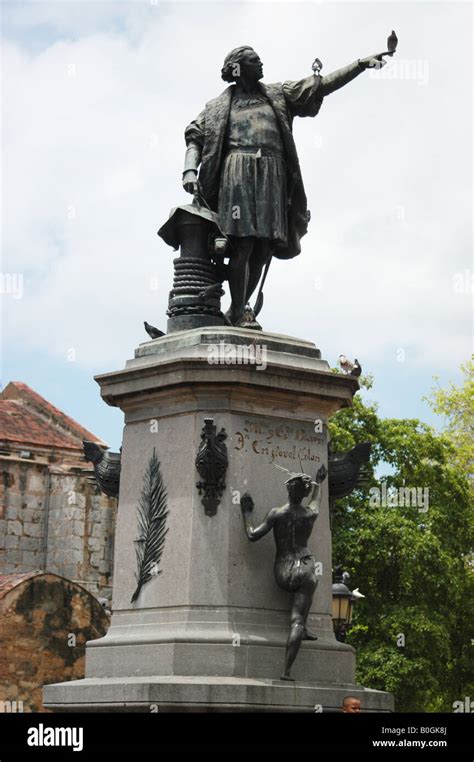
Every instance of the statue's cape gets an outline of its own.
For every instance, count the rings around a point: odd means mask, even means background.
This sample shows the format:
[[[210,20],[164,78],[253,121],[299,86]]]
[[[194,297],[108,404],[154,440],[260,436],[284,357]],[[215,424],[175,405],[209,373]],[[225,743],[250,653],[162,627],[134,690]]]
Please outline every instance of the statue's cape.
[[[296,148],[292,132],[292,115],[289,110],[282,83],[258,85],[267,97],[275,113],[281,131],[287,171],[288,213],[288,239],[287,246],[279,246],[273,253],[277,258],[286,259],[296,256],[301,250],[300,239],[306,233],[310,214],[307,208],[307,202]],[[230,110],[233,86],[231,85],[220,95],[207,103],[204,112],[204,137],[199,178],[203,195],[212,210],[217,210],[219,183],[222,164],[224,143]],[[313,95],[310,111],[304,112],[295,108],[295,113],[302,115],[316,115],[322,100],[316,101]]]

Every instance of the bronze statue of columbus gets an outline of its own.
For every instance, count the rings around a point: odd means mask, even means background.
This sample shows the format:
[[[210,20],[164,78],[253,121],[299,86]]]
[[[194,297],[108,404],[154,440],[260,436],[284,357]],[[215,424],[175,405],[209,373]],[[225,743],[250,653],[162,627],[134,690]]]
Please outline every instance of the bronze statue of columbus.
[[[393,55],[390,51],[362,58],[326,76],[320,76],[318,67],[313,66],[314,74],[300,80],[271,84],[262,84],[263,64],[253,47],[245,45],[231,51],[225,59],[221,74],[224,81],[231,83],[218,97],[208,102],[203,110],[185,130],[186,152],[183,180],[183,187],[219,215],[220,230],[229,240],[229,265],[227,269],[231,296],[231,306],[226,317],[231,324],[244,327],[261,328],[244,309],[260,280],[264,265],[268,265],[272,256],[282,259],[293,258],[301,252],[300,238],[307,232],[309,213],[292,128],[294,116],[313,117],[318,114],[324,97],[344,86],[369,67],[380,67],[385,64],[384,55]]]

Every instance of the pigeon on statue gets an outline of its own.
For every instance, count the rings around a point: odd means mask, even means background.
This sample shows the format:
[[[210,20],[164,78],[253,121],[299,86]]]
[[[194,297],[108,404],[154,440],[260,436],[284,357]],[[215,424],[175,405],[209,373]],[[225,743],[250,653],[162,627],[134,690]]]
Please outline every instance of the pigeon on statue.
[[[394,30],[393,29],[390,35],[387,39],[387,50],[389,55],[393,56],[393,55],[396,50],[398,42],[398,39],[396,34]]]
[[[146,331],[151,338],[154,339],[161,337],[165,335],[165,333],[157,328],[151,325],[146,321],[144,321],[144,326]]]
[[[358,377],[361,376],[362,368],[356,358],[352,363],[345,355],[341,354],[339,357],[339,364],[343,372],[347,375]]]
[[[344,373],[349,374],[353,367],[353,365],[347,358],[343,353],[339,357],[339,363],[340,367]]]

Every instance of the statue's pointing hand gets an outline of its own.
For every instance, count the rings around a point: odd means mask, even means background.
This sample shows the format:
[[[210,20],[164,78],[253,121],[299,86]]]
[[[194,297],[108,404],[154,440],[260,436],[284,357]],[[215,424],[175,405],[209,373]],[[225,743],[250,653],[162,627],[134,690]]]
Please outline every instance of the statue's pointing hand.
[[[241,503],[241,508],[243,513],[250,513],[253,511],[254,507],[254,502],[251,496],[247,493],[245,493],[241,498],[240,505]]]
[[[371,68],[375,68],[379,69],[386,65],[387,61],[382,57],[389,54],[386,52],[384,53],[374,54],[370,56],[363,58],[359,59],[360,66],[364,69]]]

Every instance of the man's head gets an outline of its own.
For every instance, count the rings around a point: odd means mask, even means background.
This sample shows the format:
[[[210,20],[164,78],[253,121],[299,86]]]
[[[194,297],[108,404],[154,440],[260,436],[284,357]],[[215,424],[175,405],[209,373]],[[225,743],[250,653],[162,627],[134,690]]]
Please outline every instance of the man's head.
[[[359,699],[355,697],[351,696],[346,696],[343,701],[342,710],[345,713],[360,713],[361,709],[361,703]]]
[[[251,82],[256,82],[263,77],[263,65],[258,55],[252,47],[246,45],[233,49],[226,57],[221,72],[222,79],[227,82],[233,82],[237,81],[242,77]]]
[[[311,490],[312,480],[310,476],[306,474],[297,474],[291,476],[286,482],[290,502],[296,503],[300,501],[309,494]]]

